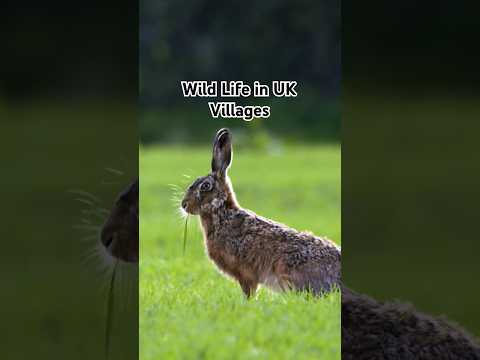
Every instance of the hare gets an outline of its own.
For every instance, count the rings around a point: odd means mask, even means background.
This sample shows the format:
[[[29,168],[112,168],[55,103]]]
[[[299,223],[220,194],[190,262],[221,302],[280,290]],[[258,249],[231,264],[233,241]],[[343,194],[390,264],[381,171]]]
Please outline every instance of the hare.
[[[480,360],[480,347],[477,340],[460,327],[442,318],[437,318],[417,311],[410,305],[397,302],[389,303],[379,302],[365,295],[359,294],[345,287],[342,287],[342,360],[365,359],[391,360],[398,359],[449,360],[463,359]]]
[[[139,253],[138,210],[139,184],[137,178],[133,183],[129,184],[127,188],[120,193],[113,206],[107,219],[102,227],[100,239],[102,244],[110,255],[125,262],[138,263]]]
[[[213,146],[213,156],[211,164],[211,173],[195,180],[188,188],[181,205],[187,213],[200,216],[206,249],[210,258],[222,272],[237,280],[247,298],[254,295],[259,284],[264,285],[276,291],[293,290],[302,291],[306,290],[318,295],[327,292],[340,285],[341,271],[341,249],[328,239],[315,236],[310,233],[300,232],[285,225],[257,215],[253,212],[239,206],[227,173],[232,163],[232,135],[228,129],[222,129],[217,132]]]

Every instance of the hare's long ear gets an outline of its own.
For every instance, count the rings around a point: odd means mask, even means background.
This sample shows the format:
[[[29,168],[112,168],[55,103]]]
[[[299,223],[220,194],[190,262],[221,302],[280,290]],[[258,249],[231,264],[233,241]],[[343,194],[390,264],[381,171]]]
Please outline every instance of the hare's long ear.
[[[230,166],[232,161],[232,140],[231,134],[229,130],[224,128],[218,131],[215,137],[213,147],[212,168],[212,172],[216,173],[221,177],[225,177]]]

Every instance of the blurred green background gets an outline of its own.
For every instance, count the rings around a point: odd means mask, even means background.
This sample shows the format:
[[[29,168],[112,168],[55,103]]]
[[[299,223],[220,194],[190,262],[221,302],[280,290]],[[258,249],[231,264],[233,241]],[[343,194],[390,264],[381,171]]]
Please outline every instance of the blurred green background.
[[[2,335],[5,346],[1,354],[7,359],[50,359],[54,358],[75,359],[105,359],[105,340],[107,288],[111,277],[111,267],[98,249],[100,228],[117,195],[131,179],[136,177],[138,165],[136,153],[137,145],[135,139],[130,140],[135,108],[129,105],[120,106],[105,101],[101,103],[69,102],[62,105],[39,101],[20,104],[0,103],[0,117],[4,134],[3,145],[8,151],[1,152],[3,201],[2,226],[3,249],[0,264],[0,280],[2,284],[2,317],[4,324]],[[138,270],[126,264],[121,266],[114,287],[115,301],[112,308],[113,318],[109,354],[117,359],[131,359],[138,356],[137,334],[138,316]]]
[[[346,93],[347,108],[343,117],[344,130],[342,134],[342,235],[345,240],[342,255],[342,276],[345,283],[354,289],[382,300],[396,300],[411,303],[421,311],[437,316],[444,316],[460,325],[476,336],[480,336],[480,318],[478,314],[478,301],[480,293],[479,274],[478,204],[480,200],[478,154],[479,117],[479,96],[470,94],[454,95],[440,88],[424,94],[419,90],[405,92],[383,88],[383,94],[367,86],[360,96],[357,87],[348,87]]]

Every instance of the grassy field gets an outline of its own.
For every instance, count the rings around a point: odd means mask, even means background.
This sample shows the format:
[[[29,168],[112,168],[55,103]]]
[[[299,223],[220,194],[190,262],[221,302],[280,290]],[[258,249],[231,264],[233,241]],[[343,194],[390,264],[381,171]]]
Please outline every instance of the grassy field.
[[[196,177],[208,173],[211,150],[206,147],[149,147],[140,149],[140,212],[141,261],[140,266],[140,358],[144,360],[171,359],[340,359],[340,296],[337,292],[320,299],[292,293],[277,294],[261,288],[254,300],[245,300],[238,285],[219,274],[212,263],[206,257],[197,219],[190,217],[186,250],[183,255],[183,222],[178,213],[179,199],[171,185],[184,189]],[[319,235],[325,235],[340,244],[340,147],[333,145],[323,146],[287,147],[275,155],[243,150],[236,152],[230,174],[240,204],[260,214],[285,223],[300,230],[310,230]]]

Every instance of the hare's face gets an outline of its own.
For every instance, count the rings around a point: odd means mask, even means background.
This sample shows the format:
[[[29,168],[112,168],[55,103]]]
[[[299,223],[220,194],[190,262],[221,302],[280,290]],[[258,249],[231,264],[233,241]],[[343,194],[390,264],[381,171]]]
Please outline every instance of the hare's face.
[[[102,228],[101,235],[101,241],[103,245],[112,257],[128,262],[138,262],[139,245],[138,226],[138,180],[132,184],[124,191],[119,195],[105,223]]]
[[[229,130],[224,128],[219,130],[216,135],[213,146],[213,154],[211,164],[212,171],[209,175],[199,178],[193,182],[187,190],[182,203],[182,207],[188,214],[196,215],[214,210],[223,206],[228,206],[233,207],[237,206],[235,198],[227,172],[231,164],[233,156],[231,134]]]
[[[218,179],[214,173],[206,176],[196,179],[188,188],[182,201],[182,208],[188,213],[194,215],[200,214],[201,210],[209,210],[213,207],[219,207],[224,203],[228,196],[228,188],[221,179]]]

